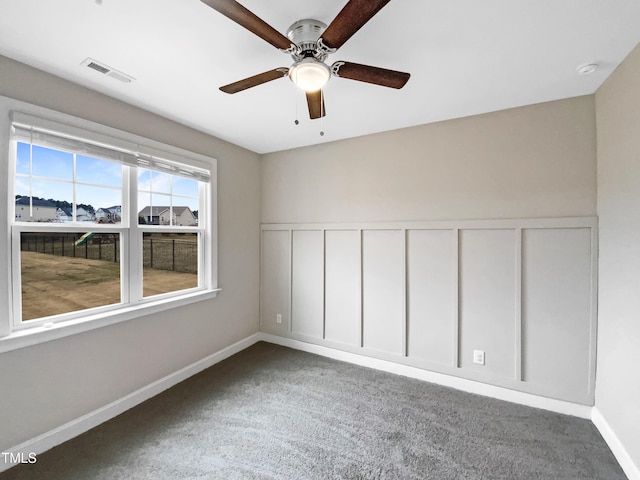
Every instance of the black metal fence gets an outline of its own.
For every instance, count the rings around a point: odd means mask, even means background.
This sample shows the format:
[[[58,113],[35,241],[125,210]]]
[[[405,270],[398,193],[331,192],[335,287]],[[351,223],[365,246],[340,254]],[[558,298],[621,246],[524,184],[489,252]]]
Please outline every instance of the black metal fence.
[[[64,233],[58,234],[32,233],[21,233],[21,250],[60,256],[115,262],[120,262],[120,238],[119,234],[98,233],[79,244],[82,233]],[[174,238],[165,238],[160,234],[145,234],[143,238],[143,267],[189,273],[197,273],[197,234],[188,234],[188,239]]]
[[[120,258],[119,245],[120,243],[119,234],[96,234],[83,244],[79,245],[77,243],[83,234],[79,233],[44,234],[42,233],[21,233],[21,251],[30,251],[59,256],[119,262]]]
[[[189,273],[197,273],[198,260],[197,255],[197,234],[185,234],[194,236],[190,239],[164,238],[153,235],[143,236],[143,267],[157,269]]]

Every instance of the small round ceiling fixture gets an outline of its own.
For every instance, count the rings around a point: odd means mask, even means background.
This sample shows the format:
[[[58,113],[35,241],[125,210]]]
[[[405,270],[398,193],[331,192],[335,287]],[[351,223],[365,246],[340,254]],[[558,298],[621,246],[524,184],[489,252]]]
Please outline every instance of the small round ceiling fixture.
[[[596,63],[589,63],[591,64],[586,64],[582,65],[577,68],[577,73],[580,75],[588,75],[594,73],[599,67],[600,66]]]

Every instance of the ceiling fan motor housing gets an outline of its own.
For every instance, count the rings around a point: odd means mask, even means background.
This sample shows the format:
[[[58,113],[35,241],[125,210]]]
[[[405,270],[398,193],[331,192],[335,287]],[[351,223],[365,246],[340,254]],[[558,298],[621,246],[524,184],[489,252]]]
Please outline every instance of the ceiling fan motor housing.
[[[328,26],[320,21],[313,19],[303,19],[292,24],[287,31],[287,36],[294,44],[298,46],[298,51],[292,54],[293,61],[299,61],[303,59],[312,56],[321,62],[325,60],[328,55],[324,52],[317,51],[317,41]]]

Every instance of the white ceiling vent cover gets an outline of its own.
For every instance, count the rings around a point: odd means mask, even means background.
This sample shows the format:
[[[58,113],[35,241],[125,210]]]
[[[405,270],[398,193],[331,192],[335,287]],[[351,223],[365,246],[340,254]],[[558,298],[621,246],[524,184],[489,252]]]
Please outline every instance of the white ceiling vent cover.
[[[82,63],[82,65],[92,69],[104,75],[108,76],[125,83],[129,83],[136,79],[131,76],[110,67],[101,62],[95,60],[91,58],[86,58]]]

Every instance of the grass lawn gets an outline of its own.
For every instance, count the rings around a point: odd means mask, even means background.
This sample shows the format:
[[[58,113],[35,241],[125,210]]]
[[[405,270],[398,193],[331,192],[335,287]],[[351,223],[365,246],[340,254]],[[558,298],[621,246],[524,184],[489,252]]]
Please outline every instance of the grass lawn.
[[[64,257],[40,253],[22,251],[22,319],[27,320],[101,306],[120,303],[120,263],[80,258]],[[193,287],[197,286],[197,275],[192,273],[184,273],[145,268],[143,275],[144,296],[149,296]]]

